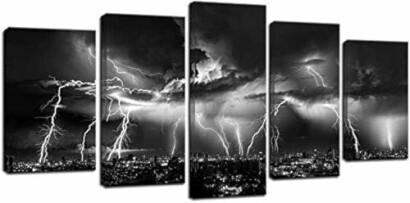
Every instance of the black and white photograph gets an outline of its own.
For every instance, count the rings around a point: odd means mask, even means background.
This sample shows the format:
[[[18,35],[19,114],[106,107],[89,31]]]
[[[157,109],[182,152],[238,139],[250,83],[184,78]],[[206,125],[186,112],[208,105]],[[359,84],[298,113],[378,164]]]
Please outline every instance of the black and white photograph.
[[[57,172],[95,170],[95,40],[95,31],[40,29],[17,28],[9,28],[3,32],[4,42],[4,134],[3,138],[4,144],[4,172],[13,174],[22,173]]]
[[[101,160],[101,184],[106,187],[140,185],[179,184],[184,183],[184,154],[185,105],[184,101],[185,89],[184,54],[184,17],[174,17],[105,14],[101,19]]]
[[[266,45],[266,21],[265,6],[259,5],[243,5],[193,2],[189,6],[189,27],[190,99],[189,108],[190,124],[189,169],[190,176],[189,189],[191,198],[236,197],[240,196],[261,195],[266,194],[265,149],[266,101],[266,67],[265,63]]]
[[[276,179],[301,178],[330,177],[339,175],[339,123],[341,122],[339,104],[339,26],[334,24],[297,23],[289,22],[273,22],[270,26],[270,128],[270,145],[270,177]]]
[[[347,40],[343,46],[343,56],[344,60],[343,71],[344,76],[343,83],[343,88],[344,92],[343,105],[344,128],[343,135],[343,156],[345,160],[361,161],[365,160],[408,159],[408,92],[407,88],[408,78],[408,42],[366,41]]]

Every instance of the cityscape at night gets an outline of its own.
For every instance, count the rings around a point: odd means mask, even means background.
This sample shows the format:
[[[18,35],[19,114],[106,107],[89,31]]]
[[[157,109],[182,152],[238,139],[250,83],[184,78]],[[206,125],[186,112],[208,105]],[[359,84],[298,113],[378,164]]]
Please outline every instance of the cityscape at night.
[[[264,195],[266,190],[265,181],[265,157],[261,151],[260,153],[249,157],[245,157],[237,156],[231,157],[216,155],[211,155],[203,153],[191,153],[190,162],[190,194],[198,198],[213,197],[229,197],[236,196],[259,195]]]
[[[355,147],[351,147],[345,146],[344,149],[344,154],[345,152],[344,158],[348,160],[356,161],[361,160],[368,160],[389,159],[407,159],[408,157],[408,149],[405,147],[391,150],[387,149],[374,148],[370,149],[360,149],[358,153],[357,154],[354,148]]]
[[[136,157],[131,154],[124,158],[114,158],[110,161],[103,161],[102,165],[101,176],[102,185],[107,186],[141,185],[160,184],[175,184],[184,182],[184,159],[182,155],[181,156],[177,155],[173,157],[166,156],[160,157],[155,156],[151,158],[148,158],[144,156]]]
[[[59,160],[50,159],[43,163],[39,163],[36,161],[16,161],[13,156],[4,156],[4,168],[7,173],[24,173],[47,172],[61,172],[78,171],[82,171],[95,170],[95,161],[92,156],[88,156],[86,160],[81,161],[81,159],[67,159],[63,157]]]
[[[4,33],[4,43],[5,57],[4,70],[5,74],[4,89],[4,155],[5,160],[4,169],[7,173],[32,173],[62,171],[79,171],[95,169],[95,126],[96,122],[95,113],[95,61],[93,57],[95,53],[95,32],[84,30],[64,30],[42,29],[9,28]]]
[[[319,151],[315,149],[311,152],[302,152],[290,153],[276,154],[271,157],[270,172],[270,176],[276,179],[295,178],[306,178],[338,176],[339,172],[339,155],[337,150],[329,148],[325,151]]]

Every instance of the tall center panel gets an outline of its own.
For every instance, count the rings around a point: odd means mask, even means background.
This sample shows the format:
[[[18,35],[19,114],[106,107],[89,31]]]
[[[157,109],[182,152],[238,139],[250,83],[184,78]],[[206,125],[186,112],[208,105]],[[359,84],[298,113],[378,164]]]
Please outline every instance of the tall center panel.
[[[190,179],[189,184],[190,198],[230,197],[256,195],[264,195],[266,191],[265,157],[266,93],[265,37],[266,25],[265,6],[208,3],[194,2],[189,6],[189,83],[190,87],[189,120],[190,126],[189,157],[190,161],[189,166]]]

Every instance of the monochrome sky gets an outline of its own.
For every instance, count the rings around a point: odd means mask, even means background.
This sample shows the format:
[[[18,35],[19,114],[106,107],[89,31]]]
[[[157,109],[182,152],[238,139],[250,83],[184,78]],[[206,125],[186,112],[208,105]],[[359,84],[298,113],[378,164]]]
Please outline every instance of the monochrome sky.
[[[39,145],[43,138],[39,132],[39,127],[48,121],[36,117],[47,116],[51,114],[52,108],[48,108],[41,112],[39,107],[54,96],[57,90],[57,86],[49,84],[50,76],[58,80],[80,80],[84,82],[95,82],[95,62],[89,58],[89,49],[95,51],[95,31],[62,30],[27,29],[23,28],[9,28],[4,33],[4,60],[5,109],[4,120],[5,124],[4,141],[6,155],[13,155],[20,160],[29,160],[38,158]],[[72,88],[67,88],[62,91],[62,104],[66,107],[59,109],[56,123],[64,130],[63,134],[51,140],[50,151],[50,156],[59,159],[62,155],[79,158],[79,144],[81,143],[82,135],[93,118],[95,113],[94,106],[94,97],[87,95],[83,91]],[[89,152],[93,152],[95,143],[94,131],[88,136],[86,147]]]
[[[107,14],[102,17],[102,71],[102,81],[103,87],[102,96],[102,151],[104,156],[113,149],[113,145],[120,132],[117,128],[123,120],[123,116],[119,112],[108,119],[110,98],[113,99],[112,94],[120,92],[121,106],[126,111],[130,111],[130,125],[127,131],[128,139],[123,152],[139,155],[170,155],[174,143],[173,136],[175,125],[179,118],[184,119],[184,86],[185,82],[184,75],[184,18],[180,17],[146,16],[140,16]],[[176,131],[176,153],[182,154],[184,150],[184,121],[178,124]],[[135,90],[131,93],[112,87],[122,85],[122,87]],[[114,113],[119,107],[118,102],[114,97],[115,101],[111,107]],[[114,78],[120,79],[113,82],[106,82]]]
[[[191,152],[201,152],[213,154],[227,155],[227,150],[231,156],[240,154],[239,144],[243,146],[244,152],[251,145],[249,152],[250,155],[260,152],[264,152],[264,130],[257,134],[252,145],[252,135],[265,125],[261,119],[265,113],[265,49],[266,45],[265,32],[266,19],[264,6],[206,3],[194,3],[189,6],[190,25],[189,29],[190,71],[190,96],[191,100],[190,122],[191,126],[190,147]],[[215,129],[215,133],[202,127]],[[224,141],[219,137],[225,135]]]
[[[408,65],[407,53],[408,43],[394,42],[362,41],[348,41],[344,43],[344,89],[345,95],[344,104],[347,112],[353,115],[357,118],[358,137],[361,147],[365,149],[379,148],[380,149],[388,149],[389,145],[387,140],[388,128],[391,133],[393,146],[395,148],[399,148],[407,146],[408,135],[407,114],[408,109],[407,102],[407,63]]]
[[[339,56],[339,25],[299,23],[275,22],[270,25],[270,67],[271,107],[275,106],[285,99],[289,99],[280,109],[276,117],[271,114],[272,121],[271,126],[276,125],[280,133],[279,146],[279,153],[311,151],[315,149],[324,150],[329,147],[338,148],[338,130],[331,127],[337,119],[337,115],[327,106],[331,106],[338,110]]]

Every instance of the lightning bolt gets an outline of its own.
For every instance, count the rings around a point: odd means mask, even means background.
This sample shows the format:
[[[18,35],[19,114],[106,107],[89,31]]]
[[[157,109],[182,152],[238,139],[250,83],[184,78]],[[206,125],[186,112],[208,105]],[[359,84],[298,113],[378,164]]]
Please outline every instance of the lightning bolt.
[[[353,119],[357,121],[357,119],[354,115],[349,113],[346,118],[345,121],[348,132],[352,135],[354,143],[354,146],[356,154],[360,153],[359,152],[359,145],[360,145],[357,134],[355,133],[358,131],[355,127],[352,120],[354,120]],[[330,104],[326,103],[328,104],[323,104],[321,105],[332,110],[335,114],[337,118],[333,125],[333,129],[337,127],[337,124],[340,119],[340,115],[337,110],[337,105]]]
[[[238,152],[240,156],[242,156],[244,155],[244,151],[242,141],[242,136],[240,131],[240,127],[239,123],[235,120],[231,118],[227,118],[226,120],[225,118],[225,122],[227,122],[229,124],[233,125],[235,128],[235,132],[238,145]]]
[[[220,129],[222,134],[227,147],[229,150],[230,145],[227,139],[224,127],[225,126],[221,123],[224,121],[225,117],[223,115],[222,119],[220,119],[219,123]]]
[[[122,106],[122,102],[128,102],[136,106],[140,105],[142,104],[130,99],[120,96],[120,92],[131,95],[135,92],[141,92],[156,96],[154,99],[158,99],[163,98],[158,91],[155,91],[143,89],[138,89],[136,88],[132,89],[124,86],[124,82],[118,77],[114,77],[106,80],[106,90],[109,91],[115,90],[117,92],[104,96],[109,99],[108,111],[106,119],[107,123],[113,115],[119,114],[122,118],[122,123],[117,128],[122,130],[117,137],[108,156],[107,161],[109,161],[112,157],[115,152],[117,153],[118,157],[121,157],[123,147],[129,140],[127,132],[130,119],[129,117],[132,110],[125,111]],[[116,100],[118,102],[117,109],[113,110],[113,105]],[[117,84],[113,84],[116,82]]]
[[[340,115],[337,109],[338,109],[338,106],[334,104],[326,103],[324,104],[322,104],[322,106],[327,108],[331,110],[336,116],[336,121],[334,122],[332,126],[333,128],[337,128],[338,121],[340,120]]]
[[[262,117],[261,115],[262,121],[262,123],[258,129],[252,136],[251,141],[247,148],[246,155],[247,156],[249,156],[250,151],[254,143],[254,141],[257,135],[263,131],[265,126],[266,121],[266,117],[265,113]]]
[[[142,70],[142,69],[126,65],[123,64],[115,60],[108,58],[107,57],[107,61],[111,63],[115,70],[118,74],[126,74],[129,72],[123,71],[121,70],[124,69],[129,69],[127,70],[135,71],[140,74],[146,77],[162,76],[162,73],[149,73]],[[89,56],[95,59],[96,57],[93,53],[91,48],[88,49],[89,55]],[[135,83],[136,81],[134,75],[131,74],[132,79]],[[90,58],[89,59],[90,61]]]
[[[280,137],[280,132],[277,126],[275,124],[274,127],[273,127],[275,131],[273,132],[276,132],[276,137],[274,133],[274,135],[271,139],[272,151],[276,151],[277,154],[279,152],[279,148],[278,141]]]
[[[129,110],[125,112],[122,108],[121,101],[122,103],[121,97],[116,94],[113,96],[117,99],[118,103],[118,111],[122,117],[122,121],[118,127],[118,129],[122,129],[120,133],[117,137],[107,158],[107,161],[111,160],[112,156],[116,151],[117,153],[118,158],[121,158],[121,155],[123,147],[129,140],[127,132],[130,120],[129,115],[130,117],[130,112],[133,110]]]
[[[307,73],[313,77],[315,81],[317,86],[327,87],[324,81],[324,78],[312,67],[308,65],[306,67]]]
[[[115,60],[109,59],[110,58],[106,59],[111,63],[116,70],[116,72],[121,74],[128,73],[120,70],[121,69],[126,69],[133,70],[147,77],[162,76],[162,73],[150,73],[146,72],[141,69],[125,65]],[[136,80],[134,79],[133,79],[134,81]]]
[[[162,115],[162,119],[161,130],[163,136],[165,136],[165,132],[164,128],[165,118],[166,111],[168,112],[169,108],[169,107],[168,103],[170,99],[167,99],[165,105],[167,106],[166,110],[164,110]]]
[[[86,92],[84,93],[88,95],[93,95],[93,91],[95,91],[95,83],[79,81],[80,80],[60,81],[55,78],[50,76],[51,80],[50,83],[58,87],[56,94],[49,100],[45,104],[40,107],[41,112],[42,111],[49,106],[53,106],[51,116],[41,117],[47,120],[51,120],[49,124],[45,124],[40,128],[40,132],[44,138],[41,144],[40,151],[40,156],[38,162],[42,163],[46,162],[48,155],[48,146],[50,145],[50,141],[52,137],[58,135],[62,135],[62,131],[61,127],[57,126],[56,119],[58,114],[58,110],[66,107],[61,104],[62,100],[61,94],[62,90],[69,87],[73,87]],[[80,89],[85,87],[91,87],[91,89]]]
[[[225,151],[227,156],[229,157],[230,155],[228,147],[224,140],[223,135],[222,135],[217,131],[214,129],[209,127],[205,127],[201,122],[202,114],[196,114],[195,117],[198,124],[201,128],[207,131],[210,131],[217,135],[222,144],[223,147]]]
[[[168,110],[171,107],[167,104],[171,99],[161,94],[168,94],[173,85],[177,85],[179,87],[184,84],[184,80],[180,79],[173,80],[165,86],[161,92],[153,90],[134,88],[130,88],[126,87],[124,81],[119,76],[126,74],[130,74],[134,82],[136,82],[134,74],[142,75],[148,78],[162,76],[162,73],[150,73],[139,68],[126,65],[116,60],[106,57],[107,62],[111,64],[117,74],[114,78],[104,80],[106,81],[105,87],[106,91],[119,90],[117,91],[131,95],[135,92],[144,93],[154,96],[153,97],[152,101],[157,101],[161,99],[166,99],[166,104]],[[120,103],[125,102],[134,105],[140,105],[137,101],[124,97],[120,97],[116,94],[110,94],[105,96],[109,100],[105,119],[107,123],[112,116],[119,114],[122,118],[122,122],[117,129],[121,129],[120,133],[117,137],[107,158],[107,162],[110,160],[115,152],[121,157],[121,152],[123,147],[129,140],[127,133],[128,128],[130,124],[130,110],[125,111]],[[183,120],[183,115],[177,119],[173,125],[172,138],[173,142],[171,152],[171,156],[174,155],[177,143],[176,134],[178,128]],[[162,117],[161,133],[165,136],[165,112],[164,110]],[[114,103],[117,99],[119,108],[113,109]],[[89,50],[91,55],[93,53]],[[92,57],[96,58],[93,54]]]
[[[270,112],[273,112],[273,116],[276,117],[279,113],[281,108],[286,102],[290,102],[300,104],[300,102],[299,102],[293,98],[287,96],[282,98],[284,99],[279,103],[274,105],[272,111]],[[274,124],[272,128],[273,135],[271,138],[271,142],[272,150],[278,152],[279,150],[278,146],[278,142],[280,134],[279,128],[275,125]],[[329,103],[323,103],[325,104],[320,104],[321,106],[329,109],[336,115],[336,119],[332,126],[333,128],[337,128],[338,121],[340,120],[340,115],[338,111],[338,105]]]
[[[173,146],[171,152],[171,157],[173,157],[175,152],[176,146],[177,145],[176,132],[180,122],[183,120],[183,116],[181,116],[181,118],[180,116],[174,124],[174,127],[172,135],[173,141]]]
[[[359,152],[359,142],[356,132],[359,130],[355,129],[354,125],[352,121],[352,118],[357,120],[356,117],[355,117],[351,114],[349,114],[346,120],[346,123],[348,130],[352,136],[354,140],[354,146],[356,154],[360,153]]]
[[[85,161],[84,160],[84,156],[85,146],[86,138],[87,134],[91,131],[92,127],[96,124],[96,120],[94,116],[94,119],[88,126],[87,130],[84,132],[82,140],[81,149],[81,162]]]
[[[392,138],[392,134],[390,130],[391,124],[390,125],[390,120],[388,120],[386,124],[387,135],[387,139],[390,151],[394,150],[393,149]]]
[[[272,132],[273,132],[271,139],[271,142],[272,150],[278,152],[279,150],[279,148],[278,141],[280,137],[280,133],[279,129],[275,123],[272,128],[273,128]],[[276,117],[279,113],[282,106],[288,101],[287,97],[285,97],[282,101],[277,104],[273,105],[273,110],[270,111],[273,112],[273,116]]]
[[[355,128],[352,119],[358,120],[357,119],[353,114],[348,114],[348,116],[345,123],[349,133],[351,134],[354,140],[354,145],[356,153],[359,153],[359,141],[356,132],[359,131]],[[332,126],[333,128],[337,128],[337,125],[340,120],[340,115],[338,111],[338,105],[329,103],[325,103],[323,104],[318,104],[324,107],[329,109],[336,115],[336,119]],[[273,135],[271,138],[271,142],[272,150],[278,152],[279,148],[278,147],[278,140],[280,135],[280,131],[276,125],[274,125],[273,128]],[[272,111],[275,117],[277,116],[281,107],[287,102],[297,103],[299,104],[301,103],[292,98],[288,97],[284,97],[284,100],[278,104],[274,106]]]
[[[107,109],[108,109],[107,117],[106,118],[106,122],[108,122],[111,116],[117,113],[117,111],[113,112],[112,112],[111,108],[112,110],[112,105],[114,101],[114,99],[108,96],[106,97],[110,100],[109,105]]]
[[[120,133],[117,137],[107,158],[107,162],[111,159],[114,153],[117,153],[118,157],[121,157],[121,152],[124,146],[129,140],[127,132],[128,128],[130,124],[130,118],[129,118],[131,110],[125,111],[120,103],[127,102],[131,104],[136,104],[132,100],[127,98],[123,98],[114,93],[114,94],[107,95],[105,96],[109,101],[105,120],[108,122],[113,115],[119,114],[122,118],[122,122],[117,129],[121,129]],[[107,91],[117,90],[124,93],[131,95],[135,92],[144,93],[148,94],[153,95],[153,100],[157,101],[164,98],[161,93],[163,92],[151,90],[134,88],[130,88],[126,87],[123,80],[116,76],[115,77],[105,80],[106,84],[105,87]],[[122,74],[130,74],[123,69],[128,69],[143,75],[146,77],[150,77],[161,76],[163,73],[149,73],[142,70],[138,68],[133,67],[122,64],[118,61],[107,58],[107,61],[112,64],[113,67],[118,76]],[[180,124],[183,120],[183,116],[180,116],[175,122],[173,126],[172,137],[173,142],[171,152],[171,156],[175,155],[176,144],[177,146],[176,132]],[[164,126],[165,120],[165,110],[162,116],[162,120],[161,131],[164,136],[165,134]],[[118,101],[118,109],[113,109],[114,101]],[[171,98],[166,98],[166,106]],[[131,75],[133,80],[135,81],[134,75]],[[166,107],[169,109],[169,106]]]

